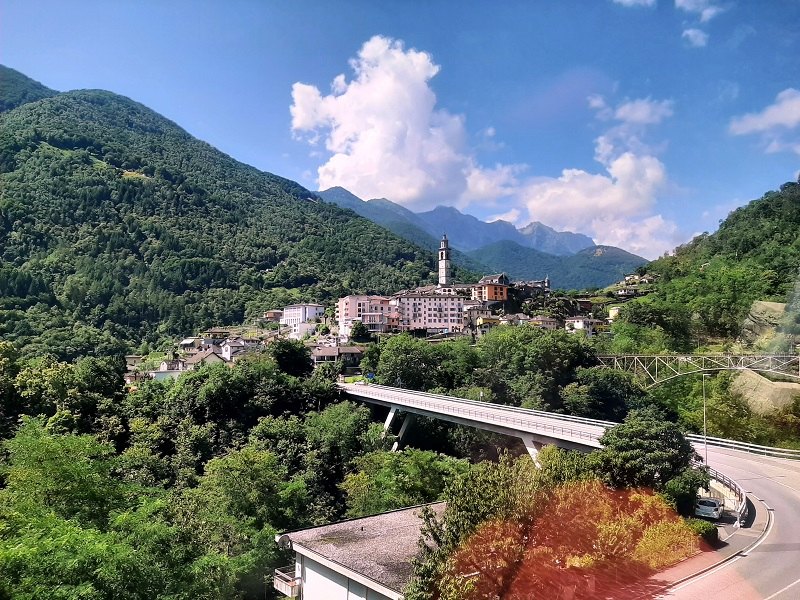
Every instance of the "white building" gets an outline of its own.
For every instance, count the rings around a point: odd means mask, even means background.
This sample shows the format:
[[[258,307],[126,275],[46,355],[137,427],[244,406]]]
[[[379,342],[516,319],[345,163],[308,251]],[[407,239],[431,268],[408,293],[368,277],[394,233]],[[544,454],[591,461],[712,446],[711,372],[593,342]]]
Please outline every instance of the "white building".
[[[400,600],[412,574],[412,560],[419,552],[418,542],[421,531],[420,506],[275,536],[280,548],[293,550],[295,557],[294,564],[275,571],[274,587],[286,596],[306,600]],[[430,505],[438,513],[444,510],[444,503]]]
[[[290,337],[298,338],[308,332],[308,327],[302,328],[301,325],[306,324],[313,319],[319,318],[323,316],[325,310],[324,306],[317,304],[297,304],[284,307],[282,316],[280,320],[280,325],[292,328]]]
[[[606,324],[603,320],[586,317],[575,317],[573,318],[569,318],[565,320],[565,329],[569,332],[573,333],[577,331],[581,331],[585,332],[587,336],[593,336],[597,327]]]
[[[396,307],[399,321],[398,326],[399,331],[422,330],[434,330],[442,332],[452,332],[461,331],[464,325],[463,310],[465,303],[471,303],[470,299],[457,295],[442,295],[434,293],[416,292],[404,292],[393,297],[390,304]]]

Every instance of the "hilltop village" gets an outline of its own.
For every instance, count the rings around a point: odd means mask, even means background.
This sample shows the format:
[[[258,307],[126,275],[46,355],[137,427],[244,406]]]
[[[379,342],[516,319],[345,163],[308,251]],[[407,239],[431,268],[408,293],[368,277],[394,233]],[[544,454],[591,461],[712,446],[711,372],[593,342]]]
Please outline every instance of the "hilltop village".
[[[435,342],[465,336],[475,340],[494,327],[523,325],[552,330],[560,329],[589,336],[607,334],[623,303],[648,293],[653,276],[642,273],[627,275],[608,291],[582,295],[557,296],[553,294],[549,277],[531,281],[513,281],[504,273],[483,275],[477,283],[459,283],[453,280],[449,241],[444,233],[438,252],[438,283],[386,295],[349,295],[338,299],[334,307],[328,308],[318,303],[300,303],[265,311],[256,327],[213,327],[181,340],[157,363],[143,355],[127,355],[128,383],[147,378],[160,379],[175,378],[202,365],[218,363],[232,364],[247,353],[260,350],[279,337],[304,341],[310,348],[314,364],[339,361],[346,370],[358,367],[364,351],[357,344],[372,340],[379,336],[407,333]]]

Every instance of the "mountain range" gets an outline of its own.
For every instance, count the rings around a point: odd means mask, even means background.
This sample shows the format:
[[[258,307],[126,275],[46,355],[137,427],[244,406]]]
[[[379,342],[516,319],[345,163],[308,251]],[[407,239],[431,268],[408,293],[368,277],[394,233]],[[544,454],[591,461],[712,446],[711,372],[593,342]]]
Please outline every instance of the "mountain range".
[[[439,206],[429,211],[416,213],[384,198],[363,200],[342,187],[334,187],[316,193],[324,200],[352,210],[358,214],[423,247],[434,250],[438,247],[442,234],[446,234],[454,250],[453,261],[473,271],[505,272],[515,279],[541,279],[549,275],[554,286],[567,289],[593,287],[602,287],[616,281],[647,261],[643,258],[614,247],[596,245],[592,239],[583,234],[557,231],[539,222],[533,222],[519,229],[507,221],[484,222],[453,207]]]
[[[439,206],[430,211],[415,213],[400,205],[383,198],[364,201],[342,187],[334,187],[317,193],[327,201],[352,210],[365,217],[394,231],[400,225],[405,226],[407,231],[419,230],[438,240],[443,233],[447,234],[451,246],[465,252],[469,252],[500,241],[512,241],[522,246],[559,256],[568,256],[595,245],[594,241],[586,235],[569,232],[559,232],[539,222],[533,222],[521,229],[504,220],[484,222],[453,207]]]

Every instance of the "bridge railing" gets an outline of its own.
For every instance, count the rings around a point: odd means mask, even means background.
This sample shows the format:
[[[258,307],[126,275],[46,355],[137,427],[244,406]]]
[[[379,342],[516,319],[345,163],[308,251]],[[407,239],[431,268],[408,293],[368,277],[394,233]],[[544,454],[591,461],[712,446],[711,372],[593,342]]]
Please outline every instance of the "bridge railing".
[[[532,433],[553,434],[549,437],[558,437],[566,440],[594,442],[590,446],[596,446],[602,434],[538,421],[523,416],[539,416],[553,420],[555,414],[542,411],[537,411],[488,403],[397,388],[392,388],[373,384],[369,385],[351,385],[346,384],[339,386],[349,392],[366,397],[370,397],[401,406],[415,407],[433,413],[440,413]],[[598,422],[569,421],[565,419],[556,419],[597,426]],[[504,412],[514,413],[520,416],[510,416]],[[488,405],[493,408],[487,410]]]
[[[707,471],[712,479],[717,481],[729,489],[735,494],[737,503],[736,512],[737,519],[741,524],[747,518],[748,512],[748,508],[746,492],[739,483],[720,472],[712,468],[706,466]]]
[[[779,458],[796,459],[800,460],[800,450],[786,449],[760,445],[721,438],[711,437],[705,438],[704,436],[695,434],[687,434],[685,437],[696,444],[703,444],[706,440],[709,446],[728,448],[741,451]]]

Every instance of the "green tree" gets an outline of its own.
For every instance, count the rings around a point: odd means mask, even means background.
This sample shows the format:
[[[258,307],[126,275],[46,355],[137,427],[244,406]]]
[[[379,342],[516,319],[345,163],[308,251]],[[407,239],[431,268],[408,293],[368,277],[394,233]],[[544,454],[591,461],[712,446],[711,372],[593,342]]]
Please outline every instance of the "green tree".
[[[621,424],[607,430],[600,439],[603,448],[598,454],[599,467],[604,478],[614,487],[645,487],[661,491],[668,481],[679,475],[691,466],[692,461],[698,458],[690,442],[685,438],[676,424],[666,421],[661,413],[655,409],[649,408],[632,411]]]
[[[274,359],[277,364],[279,369],[285,373],[297,377],[303,377],[307,376],[312,372],[313,366],[310,350],[300,341],[284,339],[277,339],[268,345],[267,350],[269,355]]]
[[[353,472],[347,474],[341,486],[347,495],[348,517],[358,517],[423,503],[440,499],[446,485],[453,478],[467,471],[468,463],[432,452],[407,448],[401,452],[377,451],[355,458]]]
[[[635,380],[631,374],[598,367],[577,370],[575,382],[567,385],[562,391],[563,405],[568,414],[591,418],[622,422],[629,409],[640,407],[646,398],[646,392]]]
[[[368,329],[362,322],[357,320],[353,322],[351,329],[350,335],[350,339],[357,342],[365,342],[370,341],[372,337]]]
[[[434,387],[434,372],[438,364],[432,346],[425,341],[414,338],[407,334],[402,334],[381,341],[380,350],[376,373],[377,379],[380,384],[415,390],[426,390]]]
[[[54,435],[48,432],[39,419],[24,417],[23,422],[14,438],[7,440],[3,445],[7,455],[7,465],[1,470],[7,485],[2,494],[14,504],[26,510],[52,512],[66,519],[73,519],[86,524],[103,525],[111,509],[125,506],[125,489],[111,475],[114,464],[114,449],[110,445],[101,443],[89,435]]]
[[[533,327],[522,326],[518,327],[496,327],[478,341],[478,347],[482,368],[475,380],[490,386],[498,400],[503,403],[548,408],[559,408],[561,402],[559,390],[573,381],[578,368],[595,364],[594,351],[582,336],[572,335],[564,331],[548,331]]]

